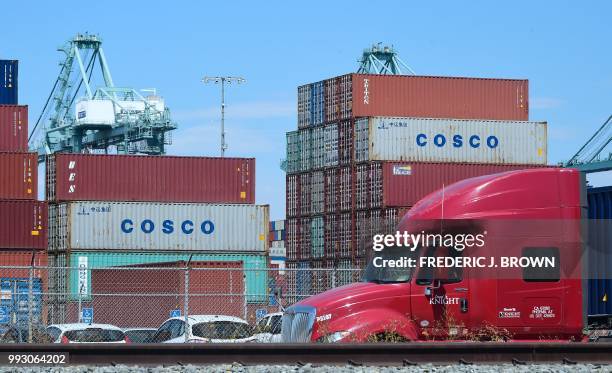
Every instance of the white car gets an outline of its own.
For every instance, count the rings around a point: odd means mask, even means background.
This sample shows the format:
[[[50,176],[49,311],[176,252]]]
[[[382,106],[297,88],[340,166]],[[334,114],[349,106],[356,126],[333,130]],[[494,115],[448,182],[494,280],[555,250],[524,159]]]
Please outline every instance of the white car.
[[[129,340],[121,329],[113,325],[107,324],[97,324],[75,323],[69,324],[54,324],[47,327],[46,331],[53,339],[55,343],[129,343]]]
[[[133,343],[150,343],[152,338],[155,334],[157,330],[156,328],[149,328],[141,327],[139,328],[124,328],[123,331],[128,339]]]
[[[255,337],[258,342],[269,343],[281,343],[282,341],[281,329],[282,323],[282,312],[278,312],[272,313],[266,315],[257,322],[256,327],[256,331]]]
[[[165,321],[158,329],[152,339],[152,343],[242,343],[255,341],[252,328],[245,320],[237,317],[222,315],[192,315],[187,317],[187,327],[185,327],[185,316],[173,317]]]

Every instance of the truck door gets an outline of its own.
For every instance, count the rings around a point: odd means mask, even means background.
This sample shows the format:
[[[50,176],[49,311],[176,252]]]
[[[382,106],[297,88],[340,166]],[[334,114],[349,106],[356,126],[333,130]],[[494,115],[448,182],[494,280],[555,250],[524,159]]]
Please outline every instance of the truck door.
[[[562,313],[565,293],[567,289],[560,277],[560,260],[559,249],[555,247],[518,247],[515,256],[524,260],[541,260],[541,258],[553,258],[555,267],[541,268],[531,266],[524,268],[506,268],[500,272],[498,283],[497,306],[498,325],[511,328],[516,327],[515,333],[525,328],[529,329],[534,335],[540,333],[539,328],[552,331],[554,327],[559,326],[563,318]]]
[[[422,339],[462,339],[466,337],[470,323],[470,295],[468,277],[469,271],[464,271],[463,268],[453,267],[448,268],[420,267],[417,272],[412,282],[411,293],[411,302],[415,324],[420,331]],[[443,257],[461,257],[463,253],[452,248],[439,247],[425,249],[424,256],[432,258]]]

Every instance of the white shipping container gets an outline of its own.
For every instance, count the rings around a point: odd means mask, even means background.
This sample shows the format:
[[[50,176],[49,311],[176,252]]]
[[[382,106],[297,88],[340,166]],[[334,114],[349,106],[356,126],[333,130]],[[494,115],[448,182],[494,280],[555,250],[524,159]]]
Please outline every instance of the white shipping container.
[[[545,165],[547,161],[547,122],[468,120],[412,118],[372,117],[365,121],[356,122],[355,153],[357,161],[381,160],[427,162],[459,162],[501,164],[526,164]]]
[[[64,210],[66,214],[58,214],[55,221],[49,221],[50,226],[58,226],[50,231],[66,239],[54,241],[63,243],[55,249],[63,251],[78,250],[174,251],[207,251],[264,252],[267,248],[267,235],[269,227],[269,205],[246,205],[170,203],[112,202],[85,202],[79,201],[60,204],[60,211]]]

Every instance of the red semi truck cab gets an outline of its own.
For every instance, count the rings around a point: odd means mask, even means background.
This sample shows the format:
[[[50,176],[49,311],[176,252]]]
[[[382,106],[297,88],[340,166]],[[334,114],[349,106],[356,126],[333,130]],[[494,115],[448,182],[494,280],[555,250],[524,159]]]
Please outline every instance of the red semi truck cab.
[[[381,251],[373,251],[360,282],[338,287],[303,300],[288,308],[283,316],[282,333],[284,342],[339,342],[457,340],[582,340],[585,321],[586,304],[583,296],[585,282],[581,279],[583,251],[581,219],[587,214],[583,179],[577,169],[543,168],[507,172],[467,179],[448,186],[423,198],[404,216],[397,228],[397,235],[406,232],[428,234],[480,235],[482,245],[458,250],[454,246],[414,244],[414,251],[389,241]],[[400,265],[412,259],[416,262],[449,258],[462,266],[438,267]],[[474,266],[479,259],[485,267]],[[385,260],[388,266],[380,266]]]

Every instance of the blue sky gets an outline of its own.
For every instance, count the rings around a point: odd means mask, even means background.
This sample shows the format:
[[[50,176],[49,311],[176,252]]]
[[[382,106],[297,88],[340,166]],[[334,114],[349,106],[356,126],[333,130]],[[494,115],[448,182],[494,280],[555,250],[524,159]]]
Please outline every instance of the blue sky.
[[[140,88],[156,87],[166,100],[180,126],[174,134],[170,154],[193,155],[218,155],[219,89],[213,85],[203,85],[199,79],[204,75],[241,75],[249,81],[246,85],[229,87],[227,91],[227,136],[230,156],[253,156],[257,158],[257,201],[272,204],[272,218],[284,217],[284,175],[277,165],[284,154],[285,132],[296,128],[296,89],[298,85],[354,71],[363,49],[376,42],[393,44],[403,58],[418,74],[433,75],[528,78],[530,82],[531,119],[549,121],[549,159],[552,164],[569,158],[612,112],[612,84],[611,53],[608,47],[612,35],[607,19],[612,10],[612,4],[604,1],[581,5],[565,1],[459,2],[452,1],[428,2],[386,1],[384,6],[370,2],[350,1],[266,2],[198,2],[112,1],[100,2],[64,1],[60,7],[57,2],[12,2],[4,5],[0,38],[0,58],[20,59],[20,102],[30,105],[31,121],[37,117],[59,71],[57,47],[78,32],[99,33],[104,41],[103,45],[116,85]],[[594,184],[612,184],[612,176],[608,173],[590,178]]]

